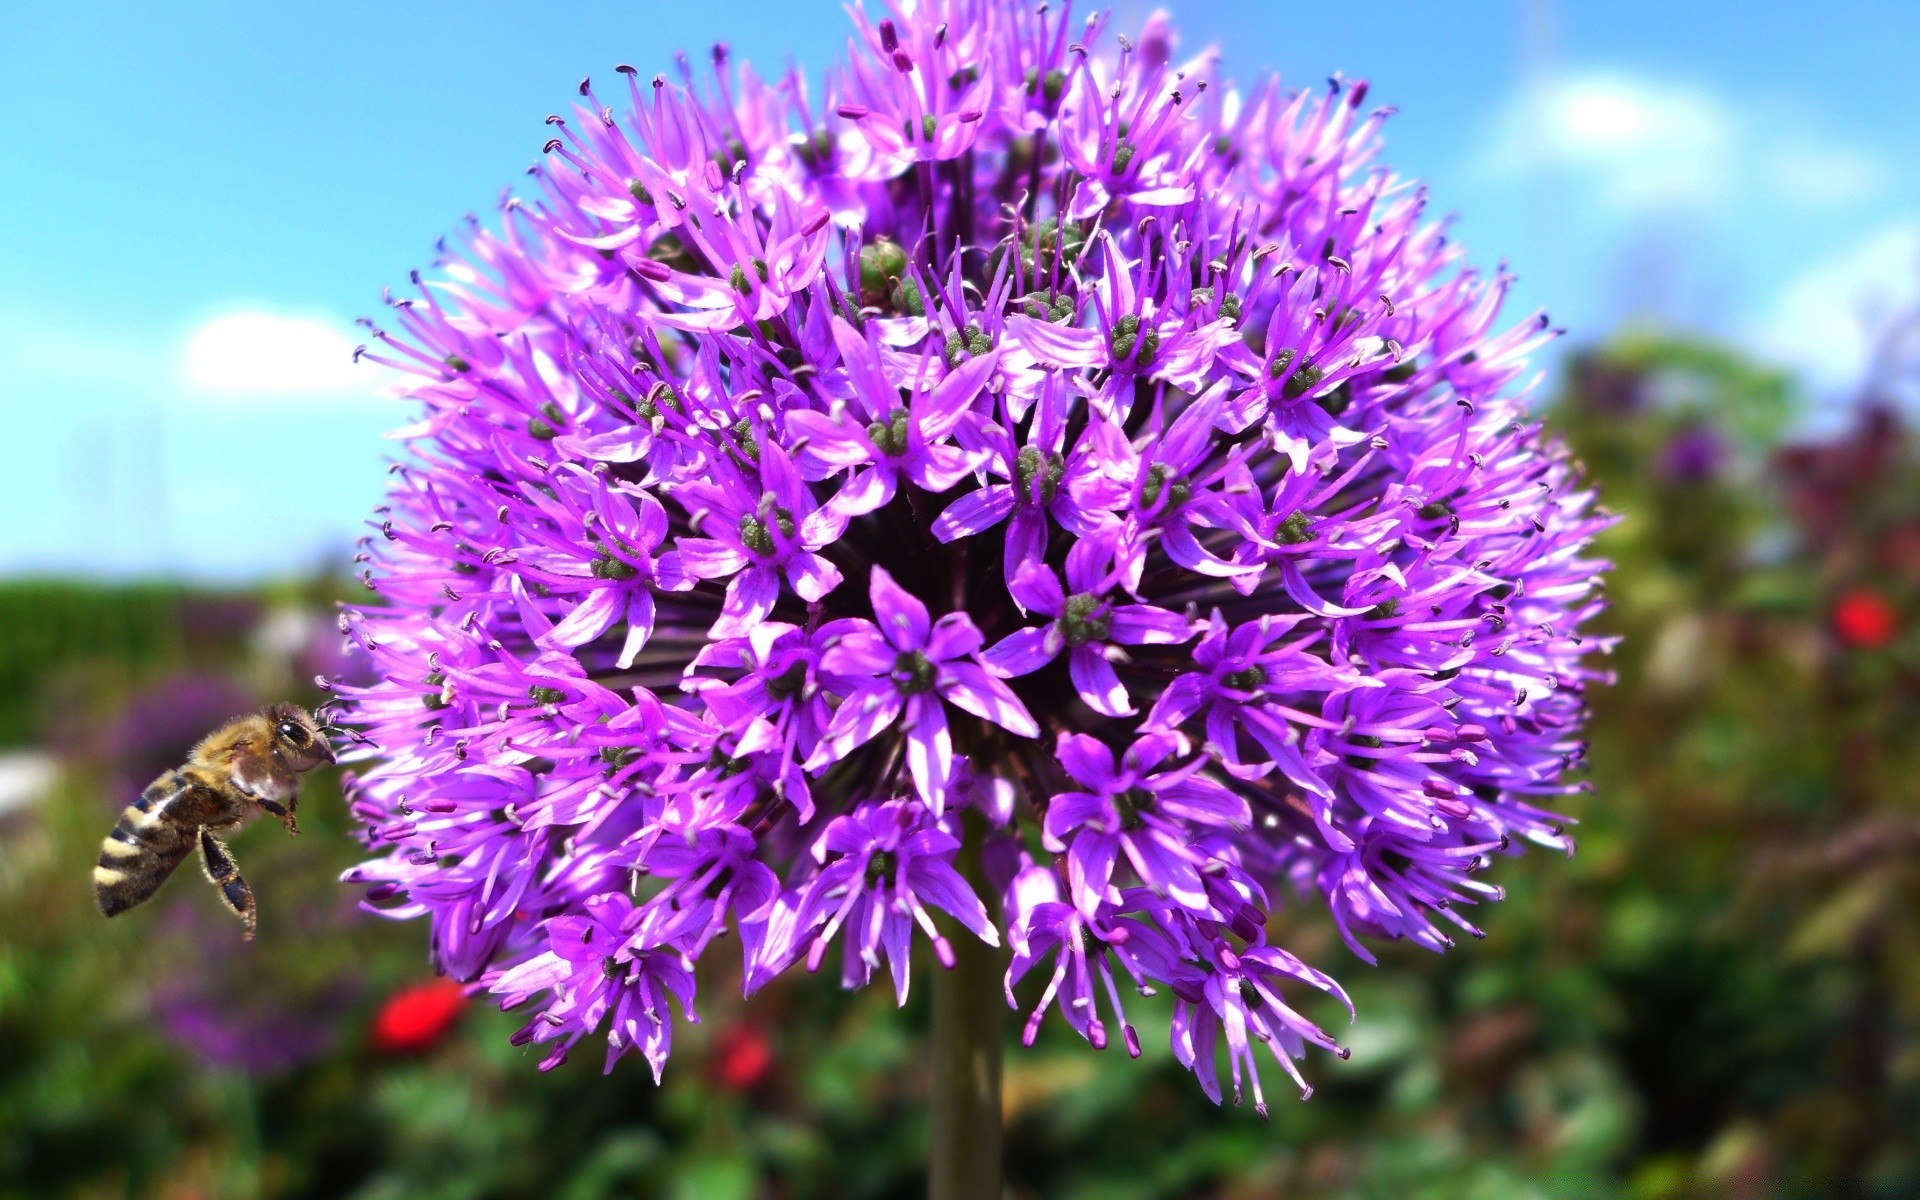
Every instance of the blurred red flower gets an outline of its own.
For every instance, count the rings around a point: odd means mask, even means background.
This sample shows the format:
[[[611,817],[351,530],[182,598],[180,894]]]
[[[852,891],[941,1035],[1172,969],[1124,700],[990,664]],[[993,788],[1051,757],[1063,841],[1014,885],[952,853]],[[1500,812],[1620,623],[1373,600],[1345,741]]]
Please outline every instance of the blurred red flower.
[[[399,988],[383,1003],[372,1023],[370,1039],[375,1050],[386,1055],[405,1055],[423,1053],[442,1041],[457,1022],[466,1002],[460,984],[444,977],[437,978]]]
[[[733,1025],[721,1032],[715,1042],[711,1064],[714,1079],[721,1087],[736,1091],[749,1091],[766,1078],[774,1063],[773,1047],[766,1034],[757,1026],[743,1023]]]
[[[1842,593],[1833,606],[1830,616],[1833,632],[1845,646],[1861,649],[1880,648],[1891,642],[1899,630],[1899,615],[1892,605],[1877,591],[1867,588],[1855,588]]]

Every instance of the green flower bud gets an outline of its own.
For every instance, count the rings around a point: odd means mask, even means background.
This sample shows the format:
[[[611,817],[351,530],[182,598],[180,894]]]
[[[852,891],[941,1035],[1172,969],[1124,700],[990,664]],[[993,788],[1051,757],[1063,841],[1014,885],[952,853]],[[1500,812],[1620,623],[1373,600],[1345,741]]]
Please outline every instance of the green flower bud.
[[[1221,677],[1221,683],[1228,688],[1242,692],[1254,692],[1267,682],[1267,675],[1263,667],[1256,664],[1239,671],[1229,673]]]
[[[925,694],[933,691],[936,679],[936,668],[923,652],[916,650],[902,653],[897,657],[893,677],[898,691],[905,695]]]
[[[1183,506],[1191,497],[1191,486],[1177,476],[1170,478],[1171,469],[1163,463],[1153,463],[1142,481],[1142,508],[1151,509],[1158,503],[1164,490],[1167,500],[1167,511],[1171,512]]]
[[[926,312],[924,300],[919,286],[913,280],[901,280],[893,289],[891,297],[893,307],[897,312],[910,316],[925,316]]]
[[[1324,372],[1319,368],[1311,364],[1303,364],[1287,379],[1283,389],[1283,394],[1290,399],[1303,395],[1318,385],[1324,376]]]
[[[595,560],[591,567],[591,573],[595,578],[614,581],[623,581],[635,578],[638,573],[638,569],[623,560],[607,555],[603,555]]]
[[[1078,647],[1093,641],[1104,641],[1110,630],[1111,617],[1102,613],[1103,603],[1100,597],[1091,593],[1080,593],[1067,598],[1058,625],[1070,647]]]
[[[878,305],[885,299],[890,288],[906,273],[908,256],[899,244],[886,237],[882,237],[862,247],[859,257],[860,282],[863,303]]]
[[[730,432],[748,459],[757,462],[760,456],[756,439],[750,422],[745,418],[741,418],[731,427]]]
[[[1276,538],[1281,544],[1296,545],[1311,541],[1313,536],[1309,529],[1309,519],[1305,513],[1296,511],[1288,516],[1282,523]]]
[[[872,422],[867,429],[867,433],[877,449],[890,456],[900,456],[906,452],[909,432],[908,426],[909,414],[904,408],[896,408],[890,413],[887,422]]]
[[[1033,495],[1036,481],[1039,482],[1039,504],[1050,505],[1064,476],[1064,459],[1058,454],[1044,455],[1035,446],[1022,447],[1016,458],[1015,474],[1020,496],[1024,499]]]

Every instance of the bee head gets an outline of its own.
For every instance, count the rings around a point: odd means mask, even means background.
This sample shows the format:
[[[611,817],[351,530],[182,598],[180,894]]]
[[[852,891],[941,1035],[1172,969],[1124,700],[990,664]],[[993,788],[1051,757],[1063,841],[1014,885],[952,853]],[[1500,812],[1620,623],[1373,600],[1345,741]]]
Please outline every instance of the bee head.
[[[313,717],[297,705],[281,703],[270,706],[265,714],[274,725],[274,738],[295,770],[305,770],[334,761],[332,749]]]

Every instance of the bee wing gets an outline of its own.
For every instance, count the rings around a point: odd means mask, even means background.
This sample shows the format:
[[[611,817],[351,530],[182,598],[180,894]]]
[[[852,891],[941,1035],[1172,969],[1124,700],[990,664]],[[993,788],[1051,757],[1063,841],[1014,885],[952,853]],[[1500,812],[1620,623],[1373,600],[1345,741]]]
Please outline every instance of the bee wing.
[[[268,753],[237,755],[232,763],[230,777],[235,789],[257,801],[280,801],[292,796],[297,785],[297,776]]]

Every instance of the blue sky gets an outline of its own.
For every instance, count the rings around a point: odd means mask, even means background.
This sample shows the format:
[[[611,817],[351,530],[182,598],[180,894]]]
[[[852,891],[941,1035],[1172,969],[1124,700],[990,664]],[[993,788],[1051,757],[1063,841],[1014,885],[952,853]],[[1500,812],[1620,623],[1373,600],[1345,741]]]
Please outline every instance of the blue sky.
[[[375,370],[348,366],[354,317],[377,309],[380,287],[429,262],[435,237],[518,181],[582,75],[611,76],[616,61],[662,70],[677,46],[700,52],[718,38],[766,69],[792,57],[816,72],[842,51],[846,26],[839,6],[821,1],[466,3],[10,0],[0,10],[0,155],[15,165],[0,192],[0,400],[11,453],[0,483],[0,573],[171,574],[223,580],[271,575],[345,555],[382,486],[387,431],[406,418]],[[1519,308],[1543,306],[1586,341],[1635,316],[1654,316],[1734,337],[1808,372],[1817,392],[1838,397],[1855,375],[1875,313],[1912,302],[1920,275],[1920,99],[1909,85],[1920,7],[1909,3],[1801,6],[1630,0],[1523,0],[1473,5],[1172,1],[1188,50],[1216,42],[1239,78],[1270,67],[1303,84],[1340,69],[1401,110],[1388,129],[1388,161],[1429,183],[1481,263],[1508,258],[1523,276]],[[1119,3],[1132,26],[1150,5]]]

